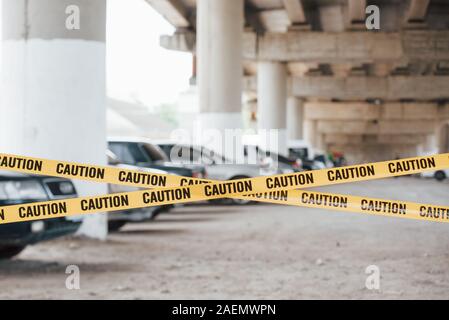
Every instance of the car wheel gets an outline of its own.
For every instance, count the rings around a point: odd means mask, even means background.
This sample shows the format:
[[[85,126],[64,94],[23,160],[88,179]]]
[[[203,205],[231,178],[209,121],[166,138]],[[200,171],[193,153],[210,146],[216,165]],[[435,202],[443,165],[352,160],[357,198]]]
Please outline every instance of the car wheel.
[[[231,204],[236,205],[244,205],[253,204],[257,202],[251,200],[237,199],[228,199],[231,200]],[[245,176],[236,176],[232,178],[229,180],[246,179],[251,177]]]
[[[108,221],[108,231],[111,232],[115,232],[117,231],[124,226],[127,222],[126,221],[122,221],[118,220],[116,221],[112,220],[114,221]]]
[[[446,179],[446,175],[444,171],[436,171],[434,175],[434,176],[437,181],[444,181],[442,180]]]
[[[24,250],[26,246],[8,246],[4,247],[0,247],[0,259],[9,259],[17,255],[22,251]]]
[[[159,207],[156,208],[156,210],[154,210],[152,219],[156,218],[159,214],[164,213],[166,213],[170,211],[173,207],[173,205],[171,204],[167,205],[163,205]]]

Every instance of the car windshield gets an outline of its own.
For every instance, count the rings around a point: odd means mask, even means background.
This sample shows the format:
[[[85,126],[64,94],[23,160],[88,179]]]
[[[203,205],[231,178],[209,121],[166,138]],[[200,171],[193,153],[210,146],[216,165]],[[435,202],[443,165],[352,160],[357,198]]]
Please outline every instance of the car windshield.
[[[130,147],[128,143],[116,142],[109,142],[109,146],[110,150],[114,153],[120,162],[126,164],[134,164],[138,162],[145,162],[138,159],[136,159],[136,151],[131,149],[136,149],[131,147]]]
[[[209,158],[209,159],[218,164],[227,163],[227,159],[223,156],[207,148],[203,148],[205,147],[201,148],[202,152],[202,156],[205,157]]]
[[[273,159],[278,161],[282,163],[290,163],[294,161],[295,160],[286,157],[279,154],[268,151],[267,150],[266,154]]]
[[[309,157],[307,148],[300,147],[298,148],[289,148],[289,156],[294,158],[307,159]]]
[[[324,155],[317,155],[314,160],[325,163],[326,161],[326,159]]]
[[[147,143],[146,143],[142,145],[144,150],[149,158],[152,160],[150,161],[161,161],[168,162],[170,161],[168,157],[163,151],[160,147]]]

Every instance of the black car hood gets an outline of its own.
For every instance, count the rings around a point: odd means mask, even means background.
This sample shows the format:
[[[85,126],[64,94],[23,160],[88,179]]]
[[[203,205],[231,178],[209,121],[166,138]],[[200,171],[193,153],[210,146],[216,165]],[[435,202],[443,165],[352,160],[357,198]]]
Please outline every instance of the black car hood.
[[[29,174],[17,172],[5,170],[0,170],[0,178],[24,178],[31,177],[34,176]]]
[[[42,179],[49,178],[61,180],[69,180],[71,179],[60,177],[56,177],[44,175],[31,174],[4,170],[0,170],[0,180],[9,180],[22,179]]]

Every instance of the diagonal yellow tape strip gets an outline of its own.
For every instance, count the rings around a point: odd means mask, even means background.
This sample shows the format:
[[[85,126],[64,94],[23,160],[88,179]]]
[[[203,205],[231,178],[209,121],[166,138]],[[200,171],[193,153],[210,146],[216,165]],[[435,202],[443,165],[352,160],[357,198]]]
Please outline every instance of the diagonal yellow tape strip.
[[[269,195],[264,194],[259,196],[258,201],[270,203],[315,208],[328,209],[346,212],[362,213],[372,215],[376,215],[396,217],[413,219],[442,222],[449,222],[449,207],[402,201],[387,200],[376,198],[337,194],[299,190],[283,190],[274,192]]]
[[[320,203],[306,203],[297,200],[302,198],[303,191],[290,191],[295,189],[377,179],[412,174],[427,171],[449,168],[449,154],[441,154],[432,156],[411,158],[306,172],[260,177],[222,182],[167,175],[152,174],[113,167],[97,166],[68,162],[4,154],[0,154],[0,169],[36,174],[80,179],[99,182],[150,188],[159,187],[158,189],[99,196],[8,206],[0,208],[0,223],[5,223],[34,220],[87,213],[121,210],[136,208],[231,197],[248,199],[246,195],[250,195],[251,199],[258,201],[314,207],[322,207]],[[424,205],[384,200],[365,198],[362,199],[407,205],[415,211],[397,216],[437,221],[444,221],[439,215],[423,216],[416,209]],[[347,207],[340,207],[336,210],[356,212],[367,212],[362,208],[361,197],[347,196]],[[281,202],[277,200],[275,191],[287,192],[287,201]],[[439,212],[445,212],[446,207],[428,206]],[[335,197],[346,197],[334,194]],[[314,192],[317,196],[322,193]]]
[[[178,196],[172,194],[171,198],[159,198],[162,194],[157,190],[139,191],[102,196],[73,198],[64,200],[38,202],[22,205],[5,206],[0,208],[0,224],[7,223],[28,221],[79,215],[80,214],[89,214],[107,211],[113,211],[154,206],[164,204],[184,203],[203,200],[197,195],[190,193],[189,187],[180,187]],[[314,208],[328,209],[346,212],[352,212],[431,221],[444,222],[449,222],[449,207],[415,203],[411,202],[396,201],[365,197],[298,190],[282,190],[256,195],[257,201],[272,203]],[[164,191],[172,191],[168,189]]]

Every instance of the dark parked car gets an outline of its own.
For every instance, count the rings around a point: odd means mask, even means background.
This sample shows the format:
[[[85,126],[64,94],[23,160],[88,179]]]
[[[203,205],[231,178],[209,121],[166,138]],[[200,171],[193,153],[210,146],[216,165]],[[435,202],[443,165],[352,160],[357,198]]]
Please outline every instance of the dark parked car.
[[[274,166],[280,170],[280,173],[289,174],[287,173],[298,172],[303,171],[301,159],[295,159],[287,157],[271,151],[264,150],[259,147],[255,145],[244,145],[244,153],[245,157],[250,157],[250,155],[254,154],[258,155],[258,159],[265,161],[268,159],[272,162]]]
[[[0,171],[0,206],[14,205],[40,201],[56,200],[66,198],[76,197],[77,195],[74,185],[70,180],[66,179],[52,177],[28,175],[24,174]],[[76,232],[81,223],[81,217],[65,217],[61,218],[57,218],[33,221],[29,221],[16,223],[0,224],[0,259],[10,258],[18,254],[28,245],[66,235]]]
[[[190,168],[198,164],[204,165],[207,170],[208,178],[214,180],[230,180],[250,178],[265,175],[270,175],[284,172],[271,167],[268,164],[264,165],[257,163],[252,164],[243,162],[239,163],[237,159],[228,159],[215,151],[202,146],[186,144],[178,144],[174,142],[166,141],[158,141],[157,144],[166,155],[169,158],[175,163],[180,163]],[[242,205],[252,203],[250,200],[236,199],[218,199],[210,201],[216,203],[225,203]]]
[[[169,173],[173,173],[181,176],[197,178],[206,178],[206,172],[205,167],[201,165],[185,167],[184,165],[172,163],[163,151],[157,146],[145,140],[132,140],[127,138],[125,139],[109,139],[108,144],[109,148],[117,157],[122,164],[132,165],[136,166],[163,170]]]
[[[144,208],[140,208],[123,210],[108,212],[108,229],[110,232],[117,231],[129,222],[141,222],[154,219],[158,214],[169,211],[172,206],[170,205],[164,205],[160,206],[155,206]],[[167,172],[162,170],[156,169],[139,167],[121,164],[116,155],[112,151],[108,150],[107,151],[108,164],[116,167],[156,174],[167,174]],[[108,184],[108,192],[111,193],[130,192],[139,190],[144,188],[121,185]]]

